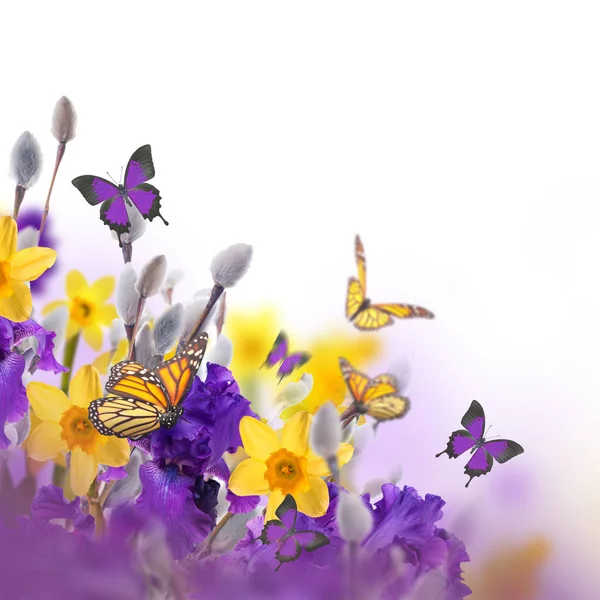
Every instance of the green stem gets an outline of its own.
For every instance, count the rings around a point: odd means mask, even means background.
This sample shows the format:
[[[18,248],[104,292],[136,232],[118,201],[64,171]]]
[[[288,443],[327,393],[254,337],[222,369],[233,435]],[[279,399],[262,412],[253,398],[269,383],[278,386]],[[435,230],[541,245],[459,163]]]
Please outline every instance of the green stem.
[[[70,382],[77,348],[80,336],[80,332],[79,332],[67,340],[64,347],[63,364],[69,370],[62,374],[61,383],[61,389],[67,396]],[[55,465],[54,468],[52,481],[58,488],[63,486],[66,473],[66,469],[59,465]]]

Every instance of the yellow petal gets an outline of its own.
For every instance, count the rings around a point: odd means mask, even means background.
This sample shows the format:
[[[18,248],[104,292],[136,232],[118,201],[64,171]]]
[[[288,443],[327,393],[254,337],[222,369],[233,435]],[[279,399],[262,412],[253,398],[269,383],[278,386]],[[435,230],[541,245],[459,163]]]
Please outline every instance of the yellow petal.
[[[238,464],[231,475],[229,481],[229,489],[235,494],[240,496],[259,495],[266,494],[269,490],[268,483],[265,477],[265,473],[267,469],[265,463],[255,458],[249,458]]]
[[[280,417],[284,422],[289,420],[296,414],[302,411],[307,411],[309,408],[308,398],[310,398],[310,394],[308,397],[294,405],[287,408],[281,412]]]
[[[89,289],[87,282],[83,274],[77,270],[72,270],[67,274],[66,281],[66,293],[68,298],[72,299],[80,296]]]
[[[129,444],[127,440],[114,437],[101,436],[106,438],[106,442],[100,444],[96,449],[95,454],[96,458],[100,464],[107,465],[113,467],[117,467],[125,465],[129,460],[131,452]]]
[[[321,478],[314,476],[308,476],[310,488],[304,492],[294,493],[294,499],[296,500],[298,511],[303,513],[311,517],[319,517],[325,514],[329,505],[329,495],[327,485]]]
[[[115,277],[111,276],[105,276],[95,281],[90,288],[90,292],[97,304],[103,304],[109,299],[113,292],[115,287]]]
[[[100,325],[94,323],[90,325],[83,328],[83,336],[88,345],[95,351],[100,351],[102,347],[103,343],[103,333]]]
[[[92,364],[98,371],[101,375],[106,375],[108,372],[108,368],[113,354],[112,350],[107,352],[103,353],[96,358],[92,363]]]
[[[240,420],[240,434],[244,448],[250,457],[262,460],[264,460],[281,447],[277,434],[267,425],[252,417],[246,416]]]
[[[298,456],[304,456],[308,450],[308,441],[311,421],[312,419],[308,412],[303,411],[294,415],[283,427],[281,434],[281,447],[286,449]]]
[[[115,306],[112,304],[104,304],[96,306],[94,314],[94,318],[96,322],[102,325],[109,326],[112,322],[112,321],[118,317]]]
[[[67,329],[65,337],[68,340],[73,337],[81,331],[81,324],[73,319],[69,319],[67,326]]]
[[[14,322],[22,322],[26,320],[30,317],[32,310],[32,299],[29,287],[24,283],[15,281],[11,281],[11,285],[13,293],[10,297],[4,298],[0,298],[0,315]]]
[[[88,408],[90,402],[103,396],[99,372],[96,368],[89,364],[80,368],[70,382],[69,391],[69,397],[71,404],[85,408]]]
[[[125,359],[128,353],[129,344],[126,338],[120,340],[112,360],[112,364],[116,364],[121,361]]]
[[[69,409],[71,405],[68,398],[61,390],[54,386],[40,382],[30,382],[27,387],[26,392],[30,403],[36,415],[41,421],[58,424],[64,412]]]
[[[7,260],[10,256],[16,252],[17,244],[17,224],[10,216],[0,217],[0,260]]]
[[[331,472],[325,460],[319,457],[310,451],[308,455],[308,464],[307,471],[310,475],[323,476],[331,475]],[[350,444],[342,443],[339,447],[337,452],[338,466],[341,467],[349,462],[353,455],[354,449]]]
[[[285,497],[283,493],[278,490],[274,490],[269,496],[268,503],[266,509],[265,517],[264,521],[266,522],[270,520],[277,519],[275,512],[280,505],[283,501]]]
[[[42,422],[31,433],[27,445],[27,454],[34,460],[41,462],[51,460],[57,455],[67,450],[67,446],[61,435],[62,429],[58,424]]]
[[[49,314],[59,307],[60,307],[65,305],[69,303],[65,300],[55,300],[57,301],[53,301],[46,305],[42,311],[42,315],[47,315]]]
[[[70,482],[73,492],[78,496],[84,496],[88,493],[89,488],[97,474],[97,470],[98,466],[95,457],[87,453],[80,448],[74,448],[71,453],[70,466]]]
[[[11,267],[11,279],[19,281],[34,281],[56,262],[56,253],[52,248],[36,247],[31,247],[19,251],[11,256],[9,260]]]

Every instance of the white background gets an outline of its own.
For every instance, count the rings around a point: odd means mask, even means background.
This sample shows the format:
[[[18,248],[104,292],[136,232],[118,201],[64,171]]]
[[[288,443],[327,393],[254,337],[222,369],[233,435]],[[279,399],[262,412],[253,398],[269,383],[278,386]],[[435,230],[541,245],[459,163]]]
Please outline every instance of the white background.
[[[52,217],[61,237],[61,271],[76,267],[93,277],[121,270],[118,246],[69,180],[84,173],[117,176],[135,148],[151,142],[167,228],[157,220],[134,248],[134,265],[161,251],[188,275],[181,289],[182,296],[210,284],[208,265],[213,254],[230,243],[244,241],[255,245],[253,268],[227,301],[246,304],[278,303],[293,329],[310,332],[343,321],[345,281],[354,272],[353,237],[360,232],[367,252],[370,295],[376,300],[420,303],[436,312],[436,321],[401,323],[384,331],[390,361],[399,353],[411,355],[413,421],[381,428],[380,454],[370,467],[384,474],[391,463],[402,462],[406,483],[443,495],[449,503],[476,502],[499,470],[537,474],[535,508],[512,507],[501,521],[517,536],[524,522],[554,537],[567,576],[592,584],[591,566],[598,555],[600,364],[599,210],[600,184],[600,12],[596,3],[470,2],[236,2],[118,2],[43,2],[3,7],[0,29],[1,72],[0,150],[7,163],[13,141],[27,128],[40,140],[47,161],[41,182],[27,194],[26,203],[43,204],[56,146],[49,129],[53,104],[64,93],[73,100],[80,116],[77,137],[68,147],[54,194]],[[522,442],[526,454],[465,489],[461,463],[431,456],[440,451],[473,398],[483,403],[494,433]],[[13,182],[4,176],[0,189],[6,207],[12,203]]]

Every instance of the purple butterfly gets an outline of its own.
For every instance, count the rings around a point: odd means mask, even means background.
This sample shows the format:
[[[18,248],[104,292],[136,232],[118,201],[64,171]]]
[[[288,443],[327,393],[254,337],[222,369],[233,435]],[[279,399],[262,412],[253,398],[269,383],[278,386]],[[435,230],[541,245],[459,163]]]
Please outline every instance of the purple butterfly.
[[[489,473],[492,468],[494,459],[501,464],[524,452],[523,448],[516,442],[504,439],[489,441],[484,440],[485,416],[482,406],[474,400],[460,422],[467,429],[454,431],[451,435],[446,449],[435,456],[438,457],[447,452],[450,458],[456,458],[468,450],[473,455],[465,467],[465,472],[470,478],[465,487],[468,487],[473,478]]]
[[[265,366],[269,368],[273,367],[281,361],[277,374],[280,377],[279,382],[285,377],[289,376],[295,369],[300,367],[307,363],[312,358],[310,354],[303,352],[298,352],[288,355],[288,338],[284,331],[281,331],[277,337],[266,359],[261,368]]]
[[[278,518],[266,522],[259,538],[263,544],[277,543],[275,558],[280,562],[276,570],[277,572],[283,563],[291,562],[299,558],[303,550],[307,552],[311,552],[329,544],[330,540],[322,533],[308,530],[296,531],[295,526],[298,512],[295,499],[289,493],[275,512]]]
[[[144,145],[135,151],[131,157],[126,168],[124,185],[120,184],[116,185],[101,177],[86,175],[75,178],[72,183],[81,193],[87,202],[94,206],[101,203],[100,212],[101,219],[109,228],[117,233],[120,245],[120,234],[128,232],[130,228],[130,223],[127,208],[135,207],[145,219],[151,221],[157,216],[161,218],[165,225],[169,225],[160,213],[160,193],[156,188],[146,182],[153,178],[155,174],[150,145]]]

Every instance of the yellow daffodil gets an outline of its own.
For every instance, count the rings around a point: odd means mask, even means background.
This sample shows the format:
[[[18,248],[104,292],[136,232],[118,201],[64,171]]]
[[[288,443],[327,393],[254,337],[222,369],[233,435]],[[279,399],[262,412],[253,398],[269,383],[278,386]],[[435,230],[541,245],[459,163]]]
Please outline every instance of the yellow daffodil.
[[[70,317],[65,338],[69,339],[81,331],[84,338],[91,348],[98,351],[102,348],[103,336],[102,328],[110,325],[113,319],[118,318],[114,305],[105,303],[112,295],[115,285],[115,278],[111,276],[101,277],[90,286],[82,273],[76,270],[72,270],[66,276],[66,293],[69,300],[60,300],[52,302],[44,308],[43,314],[48,314],[60,305],[68,305],[70,310]]]
[[[312,355],[310,362],[306,364],[305,371],[313,376],[314,380],[312,390],[304,400],[282,412],[281,419],[287,420],[299,411],[306,410],[313,415],[321,405],[330,401],[339,407],[347,393],[347,388],[339,366],[339,357],[344,357],[357,369],[362,370],[379,355],[383,346],[377,337],[356,332],[340,330],[324,331],[303,349]]]
[[[107,375],[109,368],[113,366],[121,361],[127,359],[129,344],[126,338],[120,340],[115,351],[110,350],[99,355],[91,364],[98,370],[101,375]]]
[[[297,413],[287,422],[279,432],[275,432],[271,427],[252,417],[243,417],[240,423],[240,433],[244,449],[250,458],[241,461],[230,476],[229,487],[234,494],[241,496],[269,494],[265,520],[273,519],[276,510],[288,493],[293,496],[300,512],[312,517],[319,517],[326,513],[329,503],[328,487],[322,478],[331,474],[325,461],[312,452],[309,446],[309,435],[312,417],[307,411]],[[353,447],[345,443],[340,445],[337,456],[340,466],[346,464],[353,455]]]
[[[102,388],[98,371],[92,365],[84,365],[71,380],[68,397],[56,387],[40,382],[31,382],[27,387],[27,396],[36,415],[41,421],[32,431],[27,444],[28,456],[37,461],[50,460],[60,454],[70,452],[70,484],[74,493],[79,496],[85,495],[97,474],[99,464],[116,467],[125,465],[129,461],[130,451],[127,440],[114,437],[101,435],[94,427],[88,417],[88,407],[92,400],[102,397]]]
[[[32,309],[32,299],[30,289],[26,282],[35,280],[54,264],[56,259],[56,253],[53,249],[42,247],[32,247],[17,251],[17,224],[10,216],[0,217],[0,315],[16,322],[23,322],[30,317]]]

